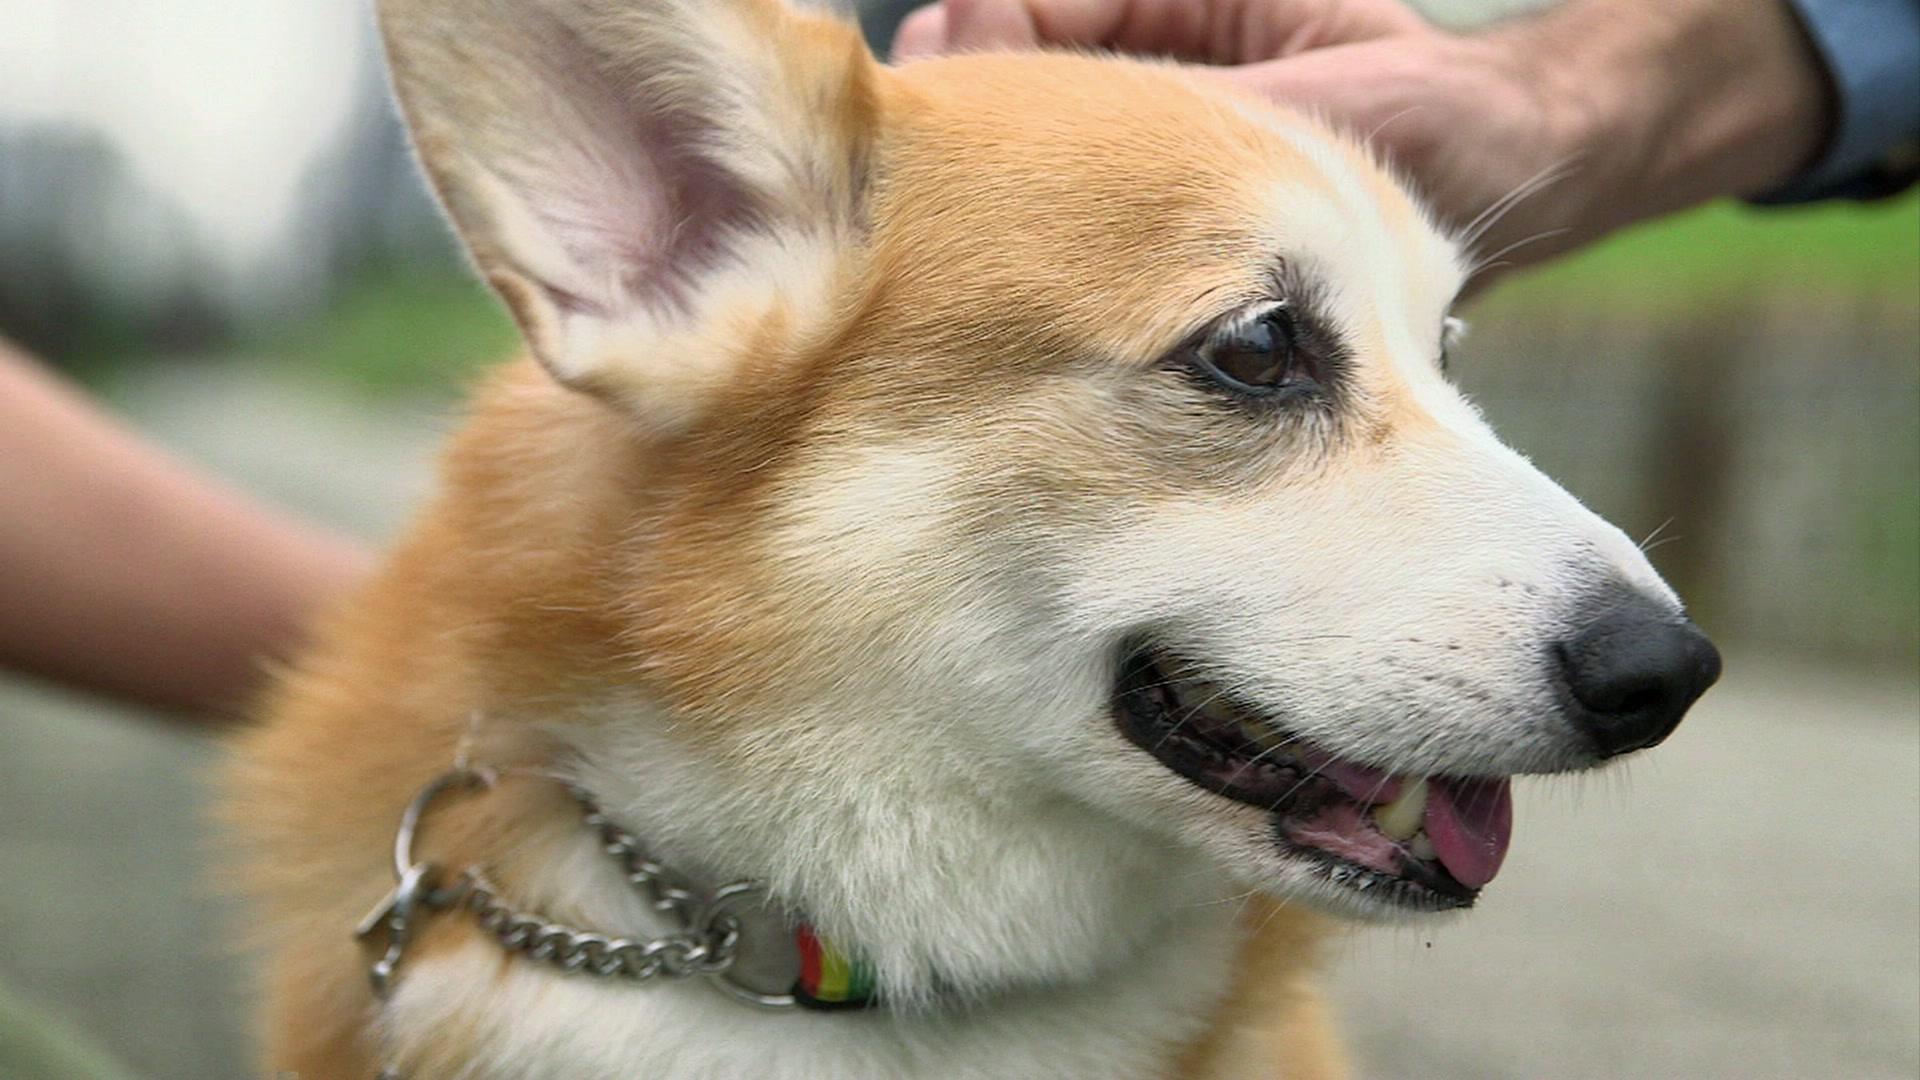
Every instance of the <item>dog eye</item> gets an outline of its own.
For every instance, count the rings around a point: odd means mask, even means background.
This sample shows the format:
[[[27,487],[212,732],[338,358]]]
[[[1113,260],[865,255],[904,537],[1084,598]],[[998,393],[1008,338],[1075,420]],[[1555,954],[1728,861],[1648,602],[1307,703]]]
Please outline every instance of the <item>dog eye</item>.
[[[1237,318],[1220,327],[1197,345],[1192,356],[1195,368],[1229,391],[1248,396],[1264,396],[1313,378],[1309,357],[1302,348],[1294,319],[1284,306],[1276,306],[1246,317]]]

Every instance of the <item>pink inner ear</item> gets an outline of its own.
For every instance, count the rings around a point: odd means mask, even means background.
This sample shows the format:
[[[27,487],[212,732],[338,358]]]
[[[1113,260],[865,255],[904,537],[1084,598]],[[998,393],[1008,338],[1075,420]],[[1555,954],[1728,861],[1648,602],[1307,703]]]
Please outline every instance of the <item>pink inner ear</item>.
[[[528,132],[524,144],[534,148],[514,161],[499,163],[507,181],[567,254],[603,292],[583,296],[554,282],[540,282],[564,309],[610,318],[626,307],[685,308],[693,276],[721,261],[729,233],[754,226],[759,214],[752,192],[704,152],[716,129],[696,114],[701,102],[667,101],[640,76],[626,76],[568,29],[551,20],[526,42],[550,110],[544,131]]]

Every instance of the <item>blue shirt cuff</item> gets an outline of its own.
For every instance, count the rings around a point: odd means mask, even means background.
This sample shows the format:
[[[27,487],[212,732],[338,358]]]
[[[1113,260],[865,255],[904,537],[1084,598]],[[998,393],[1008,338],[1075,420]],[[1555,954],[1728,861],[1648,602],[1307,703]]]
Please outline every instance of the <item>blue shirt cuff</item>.
[[[1821,157],[1804,174],[1758,201],[1780,203],[1839,197],[1865,198],[1894,193],[1920,177],[1920,0],[1789,0],[1826,67],[1835,91],[1839,115]]]

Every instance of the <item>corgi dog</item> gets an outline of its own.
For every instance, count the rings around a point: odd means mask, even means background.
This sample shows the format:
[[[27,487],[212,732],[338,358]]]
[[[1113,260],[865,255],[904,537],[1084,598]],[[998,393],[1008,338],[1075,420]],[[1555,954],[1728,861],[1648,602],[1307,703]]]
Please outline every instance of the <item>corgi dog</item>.
[[[228,800],[268,967],[262,1007],[268,1073],[317,1080],[1260,1080],[1343,1076],[1342,1054],[1316,987],[1316,947],[1343,920],[1414,919],[1468,906],[1493,879],[1509,844],[1512,776],[1585,769],[1662,740],[1718,674],[1719,657],[1635,545],[1499,442],[1444,372],[1450,308],[1464,283],[1462,251],[1357,141],[1174,66],[1087,55],[976,55],[883,67],[847,20],[769,0],[384,0],[380,17],[396,88],[427,174],[479,271],[515,316],[529,355],[491,378],[444,457],[440,492],[366,588],[324,619],[236,749]]]

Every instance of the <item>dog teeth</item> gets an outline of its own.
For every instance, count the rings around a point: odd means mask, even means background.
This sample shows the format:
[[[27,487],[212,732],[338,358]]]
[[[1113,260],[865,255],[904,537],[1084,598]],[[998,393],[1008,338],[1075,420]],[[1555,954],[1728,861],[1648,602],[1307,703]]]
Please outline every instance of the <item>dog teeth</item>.
[[[1239,729],[1244,737],[1264,751],[1276,751],[1284,748],[1288,742],[1287,738],[1278,731],[1258,720],[1244,720],[1239,723]]]
[[[1374,807],[1371,811],[1376,825],[1383,833],[1396,840],[1407,841],[1421,830],[1427,798],[1427,780],[1420,777],[1406,784],[1398,798],[1389,803]]]
[[[1231,698],[1217,684],[1202,678],[1188,678],[1172,684],[1162,690],[1167,708],[1180,720],[1204,720],[1214,731],[1235,733],[1248,744],[1263,752],[1285,751],[1291,741],[1289,737],[1260,718],[1236,708]]]
[[[1277,735],[1258,720],[1247,716],[1235,708],[1221,688],[1209,681],[1201,679],[1191,679],[1181,683],[1175,695],[1182,709],[1203,718],[1218,728],[1234,730],[1250,741],[1264,746],[1276,739]]]
[[[1433,861],[1437,855],[1431,841],[1423,829],[1414,835],[1409,843],[1409,849],[1415,858],[1425,861]]]
[[[1211,721],[1222,726],[1234,726],[1242,723],[1239,718],[1217,690],[1210,690],[1200,707],[1201,713]]]

